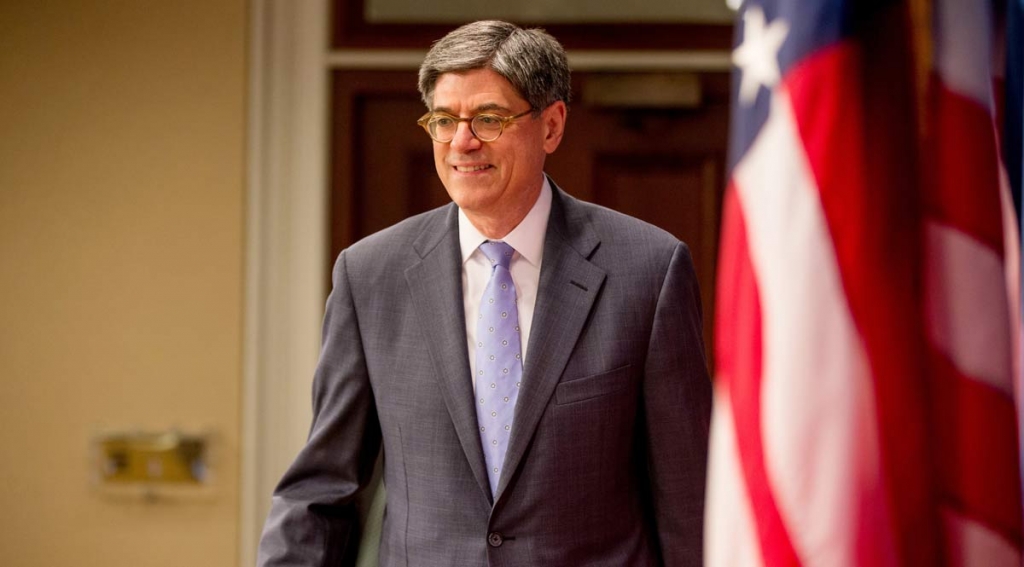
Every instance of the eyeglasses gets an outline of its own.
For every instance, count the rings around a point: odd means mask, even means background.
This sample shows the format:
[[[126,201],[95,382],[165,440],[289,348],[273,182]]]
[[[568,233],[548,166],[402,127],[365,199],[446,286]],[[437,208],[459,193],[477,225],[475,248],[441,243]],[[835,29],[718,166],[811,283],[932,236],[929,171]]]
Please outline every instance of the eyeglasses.
[[[429,112],[417,120],[417,124],[422,127],[430,136],[434,140],[440,143],[450,143],[455,136],[460,122],[469,122],[470,128],[475,137],[483,142],[492,142],[500,137],[505,127],[517,119],[531,113],[534,109],[530,109],[520,114],[509,117],[488,113],[477,114],[468,118],[461,118],[442,112]]]

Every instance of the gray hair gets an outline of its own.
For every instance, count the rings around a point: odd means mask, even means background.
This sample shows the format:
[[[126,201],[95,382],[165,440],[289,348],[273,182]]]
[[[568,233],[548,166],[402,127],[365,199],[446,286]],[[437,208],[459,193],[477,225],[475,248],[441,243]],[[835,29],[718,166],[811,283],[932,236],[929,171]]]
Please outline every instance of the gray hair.
[[[570,94],[570,71],[564,49],[556,39],[542,29],[523,29],[511,23],[490,20],[471,23],[460,27],[434,43],[419,69],[418,87],[427,109],[432,109],[434,89],[438,79],[442,74],[488,68],[505,78],[536,112],[559,100],[569,103]]]

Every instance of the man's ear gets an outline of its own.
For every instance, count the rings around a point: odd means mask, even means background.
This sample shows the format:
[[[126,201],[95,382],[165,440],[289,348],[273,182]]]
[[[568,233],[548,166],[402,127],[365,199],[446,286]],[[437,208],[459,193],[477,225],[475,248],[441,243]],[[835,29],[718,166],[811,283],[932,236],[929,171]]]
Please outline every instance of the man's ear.
[[[563,137],[565,125],[567,117],[567,107],[564,101],[557,101],[550,105],[542,112],[541,119],[543,121],[544,133],[544,149],[546,153],[551,154],[557,149]]]

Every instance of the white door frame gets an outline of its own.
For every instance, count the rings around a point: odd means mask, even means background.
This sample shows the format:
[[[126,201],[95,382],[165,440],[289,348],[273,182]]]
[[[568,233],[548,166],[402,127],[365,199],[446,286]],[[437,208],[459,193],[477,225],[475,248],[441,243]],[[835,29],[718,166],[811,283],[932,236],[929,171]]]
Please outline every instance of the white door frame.
[[[255,0],[251,1],[247,169],[246,272],[243,362],[239,560],[242,566],[254,566],[259,535],[269,507],[272,489],[306,439],[311,417],[311,381],[317,358],[327,275],[327,90],[328,0]]]

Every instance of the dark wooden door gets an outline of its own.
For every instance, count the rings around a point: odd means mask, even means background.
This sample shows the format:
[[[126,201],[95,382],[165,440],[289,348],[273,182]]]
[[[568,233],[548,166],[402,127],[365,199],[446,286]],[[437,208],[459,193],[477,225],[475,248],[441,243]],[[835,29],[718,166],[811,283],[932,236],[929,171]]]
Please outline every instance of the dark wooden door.
[[[719,222],[724,181],[728,114],[728,76],[723,73],[703,73],[686,77],[700,95],[684,104],[644,108],[643,96],[633,105],[628,94],[611,102],[592,95],[595,86],[614,85],[616,76],[574,73],[574,101],[570,105],[565,138],[556,153],[549,157],[546,170],[561,187],[576,197],[609,207],[656,224],[690,244],[702,290],[705,341],[710,350]],[[415,89],[415,71],[336,71],[333,76],[332,119],[331,260],[342,249],[361,238],[409,216],[450,202],[434,170],[431,141],[414,122],[425,110]]]

